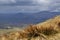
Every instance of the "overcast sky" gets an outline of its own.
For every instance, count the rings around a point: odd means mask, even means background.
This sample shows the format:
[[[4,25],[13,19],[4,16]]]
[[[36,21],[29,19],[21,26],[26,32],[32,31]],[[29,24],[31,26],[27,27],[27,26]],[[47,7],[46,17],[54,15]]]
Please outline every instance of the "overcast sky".
[[[31,12],[35,13],[34,12],[47,11],[47,10],[50,11],[58,11],[56,12],[60,11],[60,0],[0,0],[0,13],[13,13],[24,12],[28,13]]]

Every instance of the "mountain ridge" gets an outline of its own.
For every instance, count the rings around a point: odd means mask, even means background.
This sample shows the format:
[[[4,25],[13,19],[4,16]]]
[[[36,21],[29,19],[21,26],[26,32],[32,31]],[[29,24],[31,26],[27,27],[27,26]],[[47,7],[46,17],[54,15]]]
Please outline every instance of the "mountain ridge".
[[[0,25],[1,23],[4,24],[2,23],[7,24],[11,23],[14,24],[15,23],[20,24],[18,23],[23,24],[34,24],[45,21],[46,20],[53,17],[57,15],[60,15],[60,12],[53,12],[45,11],[41,11],[43,12],[33,13],[32,14],[26,13],[16,13],[18,14],[14,13],[16,14],[11,14],[7,15],[6,13],[6,15],[2,15],[2,17],[0,14]]]

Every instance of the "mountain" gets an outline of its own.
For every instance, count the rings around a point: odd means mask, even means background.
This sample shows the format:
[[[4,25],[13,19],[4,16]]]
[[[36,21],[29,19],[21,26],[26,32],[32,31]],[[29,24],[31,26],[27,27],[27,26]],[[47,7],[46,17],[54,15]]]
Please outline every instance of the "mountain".
[[[31,13],[21,13],[9,14],[0,14],[0,24],[11,24],[15,25],[20,24],[36,24],[40,22],[43,22],[44,21],[57,15],[60,15],[60,12],[53,12],[45,11],[41,11],[43,12],[33,13],[29,14]]]
[[[60,12],[53,12],[45,11],[41,11],[43,12],[39,12],[32,15],[33,17],[34,15],[34,19],[35,18],[37,23],[42,22],[46,20],[56,16],[59,15],[60,15]]]

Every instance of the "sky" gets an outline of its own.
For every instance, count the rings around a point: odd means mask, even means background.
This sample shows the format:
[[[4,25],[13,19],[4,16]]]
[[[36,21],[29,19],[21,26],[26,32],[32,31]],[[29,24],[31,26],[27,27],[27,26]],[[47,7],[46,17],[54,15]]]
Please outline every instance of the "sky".
[[[56,12],[54,11],[59,12],[60,10],[60,0],[0,0],[0,13],[17,13],[21,12],[26,13],[34,13],[42,11],[49,11]]]

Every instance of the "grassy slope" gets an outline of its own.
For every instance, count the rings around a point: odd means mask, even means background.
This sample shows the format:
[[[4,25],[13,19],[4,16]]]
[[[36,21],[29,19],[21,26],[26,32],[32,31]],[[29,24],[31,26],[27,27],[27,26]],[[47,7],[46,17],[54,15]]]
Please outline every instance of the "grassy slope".
[[[0,40],[18,40],[19,39],[19,40],[22,39],[22,40],[60,40],[60,16],[57,16],[57,17],[48,20],[45,22],[40,23],[34,26],[33,25],[29,27],[25,28],[25,30],[24,29],[22,30],[18,28],[15,28],[15,29],[9,29],[7,30],[7,29],[2,30],[2,29],[0,30],[0,34],[2,34],[2,33],[6,33],[6,34],[4,34],[2,36],[0,36]],[[41,32],[41,31],[43,31]],[[28,36],[26,37],[26,36]],[[27,30],[27,31],[26,31]],[[57,31],[57,32],[56,32]],[[30,35],[30,36],[29,35]],[[10,36],[11,36],[11,37]],[[10,37],[10,38],[9,37]],[[2,39],[1,39],[2,38]]]

